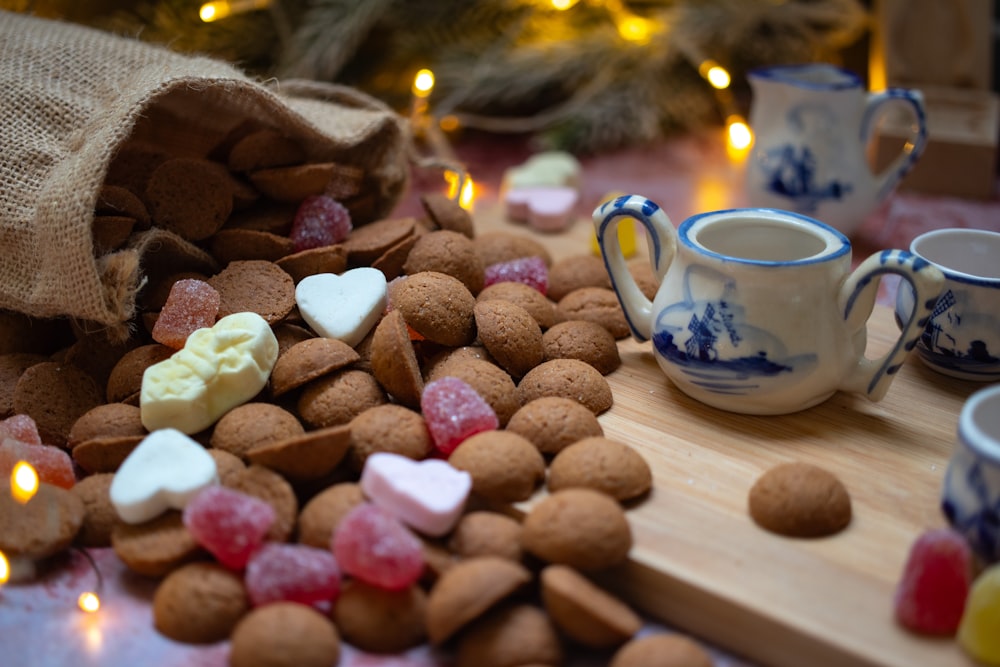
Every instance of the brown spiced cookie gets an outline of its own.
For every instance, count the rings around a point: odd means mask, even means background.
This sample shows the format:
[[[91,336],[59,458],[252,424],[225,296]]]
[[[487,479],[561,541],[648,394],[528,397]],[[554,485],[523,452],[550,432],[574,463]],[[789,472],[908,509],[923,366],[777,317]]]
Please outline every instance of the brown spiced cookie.
[[[710,654],[694,640],[679,634],[656,633],[633,639],[625,644],[612,656],[610,667],[712,667],[715,663]]]
[[[226,161],[229,169],[236,172],[248,172],[265,168],[294,165],[304,162],[306,158],[305,150],[299,143],[270,128],[263,128],[246,135],[233,144],[228,152]]]
[[[209,449],[208,452],[215,462],[218,477],[221,485],[228,487],[232,485],[237,478],[247,466],[245,462],[239,457],[226,451],[215,449]]]
[[[821,537],[836,534],[850,523],[852,512],[850,496],[841,481],[830,472],[817,466],[802,462],[778,464],[764,473],[754,484],[749,493],[748,503],[750,515],[756,523],[765,529],[778,534],[793,537]]]
[[[371,343],[370,362],[373,375],[386,392],[398,402],[411,407],[418,407],[424,384],[419,362],[410,339],[409,330],[400,310],[392,310],[383,317],[375,328]]]
[[[606,329],[597,323],[583,320],[568,320],[554,326],[544,333],[542,340],[545,360],[566,358],[577,359],[591,365],[603,375],[611,373],[621,365],[621,360],[615,337]]]
[[[130,217],[106,215],[95,215],[92,219],[91,226],[94,254],[100,256],[118,250],[124,246],[136,225],[136,220]]]
[[[519,378],[543,361],[544,356],[542,331],[536,320],[522,307],[510,301],[492,299],[475,303],[474,315],[479,339],[499,365],[515,378]]]
[[[461,281],[474,296],[483,288],[485,268],[470,237],[456,231],[440,230],[422,235],[414,244],[403,267],[403,271],[410,275],[425,271],[433,271],[450,275]]]
[[[309,163],[304,164],[255,170],[247,175],[254,187],[269,198],[279,202],[300,202],[308,197],[323,194],[335,171],[335,165],[331,163]]]
[[[243,312],[255,312],[270,324],[275,324],[289,314],[295,306],[295,285],[290,275],[272,262],[260,260],[234,261],[219,273],[206,281],[219,292],[221,301],[218,315],[220,319],[231,314]]]
[[[280,235],[288,236],[292,227],[299,203],[260,202],[256,205],[242,210],[234,211],[223,227],[225,229],[248,229],[268,232]]]
[[[341,651],[340,637],[333,623],[313,608],[293,602],[278,602],[259,607],[244,616],[232,633],[229,663],[230,667],[276,667],[280,666],[311,667],[327,667],[338,664]]]
[[[659,288],[660,282],[657,278],[648,259],[640,259],[630,260],[627,264],[628,271],[632,276],[643,295],[651,301],[654,299]]]
[[[67,443],[70,449],[85,441],[100,437],[133,436],[143,437],[148,433],[141,422],[139,407],[122,403],[107,403],[95,407],[82,415],[72,426],[67,438]]]
[[[559,635],[551,620],[544,611],[530,604],[515,604],[504,606],[492,611],[471,626],[460,638],[456,650],[456,667],[478,667],[506,665],[561,665],[564,661],[564,654]]]
[[[603,435],[603,428],[593,412],[577,400],[560,396],[547,396],[532,400],[520,408],[511,418],[506,427],[507,431],[516,433],[528,439],[545,455],[556,454],[566,447],[584,438]]]
[[[431,589],[427,603],[426,617],[428,638],[432,644],[442,644],[462,628],[492,607],[521,589],[531,581],[532,575],[525,567],[508,559],[491,556],[481,556],[459,561],[442,574]]]
[[[289,237],[259,230],[234,228],[218,230],[211,238],[208,245],[209,252],[220,264],[225,265],[235,261],[258,260],[276,262],[294,252],[294,243]]]
[[[310,383],[304,387],[297,403],[299,415],[310,427],[315,428],[346,424],[363,411],[367,409],[387,402],[387,396],[382,388],[371,374],[361,370],[347,369],[323,377]]]
[[[350,510],[365,501],[359,484],[351,482],[343,482],[329,487],[319,493],[307,502],[298,517],[298,541],[303,544],[326,549],[330,548],[332,535],[340,521]]]
[[[209,443],[211,447],[228,452],[245,459],[251,450],[302,434],[306,431],[294,414],[274,404],[259,402],[251,402],[237,406],[222,416],[215,424]]]
[[[563,315],[558,309],[557,304],[535,288],[522,282],[504,281],[485,287],[477,296],[477,301],[484,301],[492,299],[499,299],[518,304],[528,312],[536,321],[543,331],[563,320]]]
[[[233,210],[233,188],[230,175],[222,166],[204,159],[179,157],[166,160],[155,169],[150,176],[143,197],[154,224],[176,234],[186,240],[194,242],[207,239],[220,229]]]
[[[287,541],[293,533],[298,513],[298,501],[293,488],[280,474],[260,465],[253,464],[238,472],[226,486],[263,500],[271,505],[275,512],[276,518],[267,535],[267,539],[280,542]]]
[[[557,302],[574,290],[584,287],[594,287],[611,288],[611,282],[603,261],[600,257],[590,254],[577,254],[562,259],[553,263],[549,271],[547,296]]]
[[[138,405],[138,398],[141,388],[143,374],[147,368],[170,357],[176,351],[169,347],[158,343],[140,346],[124,354],[111,371],[106,390],[106,398],[108,403],[126,402],[131,404]]]
[[[583,439],[566,447],[555,456],[550,465],[547,484],[550,492],[573,487],[591,488],[605,493],[620,501],[632,500],[648,492],[652,486],[652,474],[649,465],[635,449],[617,441],[598,436]]]
[[[448,461],[455,468],[468,472],[472,478],[472,491],[487,500],[505,503],[521,501],[530,497],[545,475],[545,462],[537,448],[527,439],[512,432],[492,430],[478,433],[467,438],[454,450]]]
[[[49,361],[49,358],[43,355],[32,353],[10,353],[0,355],[0,419],[13,415],[13,402],[14,390],[18,380],[25,370],[36,364]]]
[[[371,268],[380,270],[385,276],[387,280],[391,280],[403,274],[406,261],[413,247],[416,243],[418,239],[418,233],[412,236],[405,238],[389,248],[376,259],[371,262]]]
[[[20,376],[15,386],[12,401],[12,413],[28,415],[34,419],[43,443],[65,447],[72,426],[79,418],[90,410],[104,403],[102,393],[90,375],[74,365],[66,365],[56,362],[43,362],[27,368]]]
[[[391,306],[400,311],[407,324],[424,337],[433,342],[453,347],[471,344],[476,335],[474,314],[475,298],[462,282],[451,276],[439,272],[425,271],[399,279],[399,283],[392,288],[390,295]]]
[[[377,452],[388,452],[398,454],[416,460],[423,460],[432,450],[432,443],[426,423],[420,413],[400,405],[392,404],[385,404],[369,408],[354,418],[350,424],[350,461],[353,469],[360,472],[369,456]]]
[[[388,590],[369,585],[357,580],[351,580],[345,585],[334,605],[332,616],[345,641],[361,650],[379,654],[399,653],[424,643],[426,636],[426,618],[427,594],[418,586],[411,586],[401,590]]]
[[[37,491],[27,502],[22,504],[12,496],[10,482],[8,478],[0,481],[0,532],[0,551],[10,556],[20,556],[33,560],[39,560],[63,551],[71,545],[82,526],[85,515],[85,506],[80,497],[65,489],[45,483],[40,483]]]
[[[77,482],[70,491],[82,501],[84,509],[83,522],[74,542],[80,546],[88,548],[111,547],[111,535],[113,528],[120,520],[110,500],[110,486],[114,476],[110,473],[99,473],[89,475]]]
[[[118,216],[131,218],[139,229],[148,229],[151,223],[150,213],[140,198],[124,187],[107,184],[101,187],[95,207],[95,214],[103,216]]]
[[[632,545],[631,530],[623,509],[617,501],[608,495],[591,489],[572,488],[555,492],[539,501],[529,512],[523,522],[522,544],[526,550],[546,562],[567,565],[583,571],[601,570],[624,562]]]
[[[350,445],[350,429],[348,425],[338,425],[289,436],[269,444],[259,445],[248,451],[246,456],[251,464],[258,464],[275,471],[292,481],[304,481],[320,479],[333,472],[343,459]]]
[[[438,369],[449,364],[458,364],[466,360],[480,360],[496,364],[488,351],[480,345],[471,345],[452,348],[445,348],[431,356],[424,364],[424,377],[428,379],[442,376]]]
[[[609,409],[614,401],[607,380],[594,367],[587,363],[576,359],[554,359],[542,363],[527,373],[517,385],[517,393],[519,404],[524,405],[538,398],[549,396],[558,396],[576,400],[588,408],[595,414],[599,414]]]
[[[595,322],[608,330],[615,339],[627,338],[630,334],[630,330],[622,308],[614,291],[609,288],[597,287],[582,287],[571,292],[558,301],[558,306],[566,320],[585,320]]]
[[[373,222],[353,229],[343,245],[347,255],[349,266],[367,266],[405,239],[414,235],[416,221],[412,218],[392,218]]]
[[[474,240],[476,248],[485,267],[495,264],[530,257],[540,257],[547,266],[552,266],[552,258],[550,253],[542,244],[526,235],[502,231],[493,231],[477,235]]]
[[[204,552],[184,525],[180,511],[169,511],[156,518],[140,524],[116,523],[112,530],[111,543],[115,553],[130,570],[142,575],[152,577],[162,577],[182,565],[202,557]]]
[[[293,344],[280,353],[271,373],[270,379],[271,393],[276,397],[284,394],[322,376],[348,366],[358,361],[360,357],[356,351],[344,342],[336,339],[317,337],[303,340]]]
[[[636,634],[642,628],[642,620],[627,604],[596,585],[574,569],[563,565],[548,565],[540,574],[541,594],[545,609],[558,627],[571,638],[585,646],[599,649],[619,646]]]
[[[213,643],[227,639],[239,621],[249,610],[249,601],[240,575],[214,563],[191,563],[173,571],[158,585],[153,601],[153,625],[162,635],[179,642],[197,644]]]
[[[71,453],[74,462],[87,473],[105,473],[116,472],[125,460],[144,438],[144,435],[125,436],[112,436],[96,437],[79,443],[72,448]]]
[[[457,232],[471,239],[475,237],[475,230],[473,220],[469,212],[464,209],[453,199],[442,193],[431,193],[421,196],[421,205],[428,216],[439,229]]]
[[[303,250],[286,255],[276,260],[276,264],[292,277],[296,284],[307,276],[325,273],[339,274],[345,271],[347,267],[347,253],[344,247],[338,244]]]
[[[463,559],[480,556],[496,556],[518,562],[522,561],[523,553],[520,542],[521,534],[521,523],[513,518],[497,512],[487,511],[473,511],[462,516],[449,537],[448,547],[452,553]]]
[[[450,376],[457,377],[471,386],[493,409],[497,416],[501,429],[507,424],[511,417],[521,406],[516,386],[509,374],[497,365],[488,361],[473,359],[454,359],[436,366],[432,377],[428,377],[428,382],[441,377]]]

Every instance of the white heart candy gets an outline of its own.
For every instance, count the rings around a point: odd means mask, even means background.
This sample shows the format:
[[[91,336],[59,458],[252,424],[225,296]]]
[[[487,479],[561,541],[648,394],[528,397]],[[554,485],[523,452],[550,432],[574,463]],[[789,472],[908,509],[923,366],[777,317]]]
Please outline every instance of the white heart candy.
[[[214,460],[202,445],[175,429],[162,429],[150,433],[128,456],[115,474],[110,489],[110,499],[121,519],[133,524],[153,519],[169,509],[182,510],[201,489],[218,482],[217,468]]]
[[[360,482],[363,493],[373,502],[391,512],[402,521],[416,530],[430,536],[440,536],[450,531],[460,517],[471,489],[472,479],[467,472],[458,470],[444,460],[434,459],[416,461],[394,453],[378,452],[367,457]]]
[[[551,232],[564,229],[572,222],[574,210],[579,199],[579,193],[575,188],[560,186],[526,186],[513,188],[507,191],[505,200],[508,218],[514,221],[527,223],[538,230]]]
[[[339,275],[328,273],[307,276],[298,283],[295,294],[298,307],[303,318],[318,335],[340,340],[354,348],[377,323],[386,306],[387,282],[381,270],[362,266]]]

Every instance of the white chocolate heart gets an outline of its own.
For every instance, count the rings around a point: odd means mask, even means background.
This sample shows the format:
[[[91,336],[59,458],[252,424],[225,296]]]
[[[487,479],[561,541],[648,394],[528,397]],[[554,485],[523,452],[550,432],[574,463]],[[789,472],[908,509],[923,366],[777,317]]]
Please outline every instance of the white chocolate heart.
[[[295,293],[297,306],[303,318],[318,335],[340,340],[354,348],[377,323],[385,309],[387,296],[387,280],[380,270],[368,267],[359,267],[339,275],[328,273],[307,276],[298,283]]]
[[[219,319],[213,327],[198,329],[189,336],[184,347],[169,358],[146,369],[143,376],[140,397],[140,418],[148,431],[172,427],[186,434],[197,433],[214,424],[224,413],[256,396],[265,386],[278,355],[278,343],[268,323],[257,313],[241,312]]]
[[[467,472],[456,469],[446,461],[438,459],[416,461],[394,453],[376,452],[366,459],[360,482],[363,493],[373,502],[391,512],[407,525],[428,536],[440,536],[450,531],[462,513],[472,485],[472,478]]]
[[[579,192],[572,187],[540,186],[513,188],[507,191],[505,199],[507,217],[513,221],[524,222],[541,231],[558,231],[564,229],[572,222],[575,207],[579,199]]]
[[[217,468],[214,460],[202,445],[176,429],[160,429],[147,435],[121,464],[112,481],[110,488],[110,499],[121,520],[135,525],[154,518],[170,509],[182,510],[200,490],[218,482]]]

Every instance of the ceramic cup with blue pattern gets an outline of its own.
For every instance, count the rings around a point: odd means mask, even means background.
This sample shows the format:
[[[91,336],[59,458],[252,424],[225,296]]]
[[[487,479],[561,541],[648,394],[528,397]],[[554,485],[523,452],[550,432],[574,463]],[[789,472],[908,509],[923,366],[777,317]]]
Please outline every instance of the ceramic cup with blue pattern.
[[[852,271],[851,244],[842,233],[809,217],[782,210],[756,208],[710,212],[690,217],[676,230],[658,204],[634,194],[607,201],[594,211],[593,218],[604,261],[634,337],[640,341],[652,339],[654,356],[666,376],[685,393],[701,402],[729,411],[754,414],[783,414],[815,406],[840,389],[880,400],[924,327],[944,282],[939,269],[907,251],[887,250],[871,256]],[[913,285],[917,299],[893,348],[879,359],[866,359],[867,323],[875,303],[880,277],[895,273]],[[653,301],[645,297],[629,272],[616,235],[619,220],[633,217],[649,234],[650,261],[661,283]]]
[[[986,563],[1000,561],[1000,383],[981,389],[968,398],[960,412],[956,445],[949,462],[942,488],[942,509],[950,524],[966,537],[975,553]]]
[[[915,238],[910,245],[911,252],[936,265],[946,277],[945,287],[917,344],[916,350],[919,357],[927,366],[941,373],[967,380],[991,382],[1000,381],[1000,232],[952,227],[928,232]],[[897,293],[897,318],[912,307],[913,291],[903,283]]]

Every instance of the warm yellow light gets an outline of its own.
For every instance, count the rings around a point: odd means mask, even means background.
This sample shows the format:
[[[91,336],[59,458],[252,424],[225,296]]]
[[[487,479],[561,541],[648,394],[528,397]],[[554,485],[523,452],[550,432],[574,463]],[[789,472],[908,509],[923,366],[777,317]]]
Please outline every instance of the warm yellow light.
[[[435,82],[434,76],[432,71],[428,69],[422,69],[417,72],[414,81],[412,91],[414,95],[424,98],[429,96],[434,86]]]
[[[551,0],[551,3],[554,9],[561,11],[566,10],[577,4],[578,0]]]
[[[717,89],[723,89],[728,88],[731,82],[731,78],[728,72],[720,66],[716,65],[709,68],[705,73],[705,77],[712,86]]]
[[[620,35],[627,40],[639,44],[644,44],[648,42],[653,31],[653,22],[647,19],[634,15],[622,15],[617,21],[617,28]]]
[[[94,592],[83,592],[78,599],[78,605],[81,610],[87,613],[93,613],[99,610],[100,606],[100,599]]]
[[[0,585],[4,584],[10,579],[10,564],[4,553],[0,550]]]
[[[459,205],[466,210],[471,210],[474,201],[475,189],[473,181],[471,178],[467,178],[461,192],[459,199]]]
[[[743,119],[738,117],[731,117],[727,121],[727,131],[728,143],[734,148],[740,150],[748,148],[752,142],[753,138],[752,132],[749,127]]]
[[[226,17],[230,15],[230,9],[228,1],[221,1],[209,2],[202,5],[199,11],[199,16],[203,22],[212,22]]]
[[[37,473],[33,467],[28,463],[24,461],[19,461],[15,465],[11,473],[11,493],[14,499],[22,504],[26,503],[34,496],[38,489],[39,481]]]
[[[439,121],[439,127],[446,132],[451,132],[456,130],[460,127],[460,122],[457,116],[448,114],[442,117]]]

